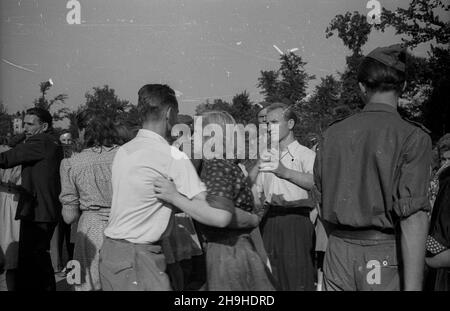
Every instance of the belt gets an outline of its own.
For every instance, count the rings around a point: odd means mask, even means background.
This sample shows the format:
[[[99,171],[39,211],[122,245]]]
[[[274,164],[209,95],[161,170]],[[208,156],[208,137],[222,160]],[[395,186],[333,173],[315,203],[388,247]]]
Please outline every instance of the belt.
[[[162,242],[161,240],[155,242],[143,244],[134,243],[124,239],[117,239],[111,238],[105,235],[104,236],[104,240],[109,240],[115,242],[121,243],[124,244],[128,244],[132,245],[145,247],[146,246],[161,246]]]
[[[311,209],[312,208],[302,206],[294,207],[289,207],[273,205],[269,205],[269,207],[267,213],[267,217],[271,217],[287,215],[301,215],[307,217],[309,217]]]
[[[366,228],[356,228],[348,226],[336,226],[331,230],[331,235],[341,238],[347,239],[364,240],[395,240],[396,238],[395,229]]]

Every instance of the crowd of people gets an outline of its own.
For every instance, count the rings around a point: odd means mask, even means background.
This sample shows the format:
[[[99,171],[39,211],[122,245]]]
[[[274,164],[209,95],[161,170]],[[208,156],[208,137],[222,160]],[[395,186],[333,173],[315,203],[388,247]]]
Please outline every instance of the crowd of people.
[[[74,286],[75,291],[171,290],[268,291],[450,290],[450,134],[446,134],[436,145],[438,161],[433,165],[432,143],[426,129],[419,124],[403,119],[397,111],[398,100],[405,86],[405,49],[397,45],[377,49],[367,55],[359,67],[358,82],[366,105],[361,112],[334,122],[321,136],[311,137],[311,146],[303,146],[294,137],[294,127],[300,120],[290,104],[273,102],[258,112],[257,121],[269,125],[269,136],[278,138],[278,150],[271,147],[258,154],[258,159],[240,159],[216,152],[214,158],[190,159],[172,136],[172,129],[177,122],[178,102],[173,89],[166,85],[148,84],[138,89],[138,107],[142,121],[140,130],[130,129],[116,121],[85,108],[77,117],[78,133],[65,132],[55,138],[51,114],[44,109],[32,108],[25,112],[23,139],[0,142],[0,265],[2,290],[52,291],[56,289],[55,272],[63,271],[68,258],[78,262],[80,279]],[[222,129],[237,122],[225,111],[209,111],[202,114],[203,128],[212,124]],[[213,137],[202,134],[202,145],[207,146]]]

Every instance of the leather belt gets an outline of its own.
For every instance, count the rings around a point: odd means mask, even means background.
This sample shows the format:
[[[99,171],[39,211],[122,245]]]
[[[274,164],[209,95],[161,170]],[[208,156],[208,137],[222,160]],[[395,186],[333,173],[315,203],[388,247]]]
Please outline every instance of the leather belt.
[[[269,205],[269,207],[267,213],[267,217],[271,217],[287,215],[301,215],[307,217],[309,217],[311,209],[312,208],[300,206],[298,207],[289,207],[273,205]]]
[[[395,229],[390,229],[368,228],[358,228],[343,226],[335,226],[331,232],[331,235],[341,238],[347,239],[366,240],[395,240],[396,238]]]

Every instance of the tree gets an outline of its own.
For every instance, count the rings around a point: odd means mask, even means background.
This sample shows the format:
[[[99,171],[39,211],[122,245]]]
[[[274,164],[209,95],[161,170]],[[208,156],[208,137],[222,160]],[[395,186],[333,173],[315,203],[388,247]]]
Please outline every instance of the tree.
[[[405,35],[402,39],[406,46],[413,48],[422,43],[431,43],[431,49],[427,65],[424,62],[415,68],[427,79],[422,79],[422,87],[417,84],[412,86],[419,90],[425,88],[426,90],[426,85],[431,85],[431,91],[428,91],[428,99],[424,100],[420,108],[422,114],[421,118],[425,126],[432,130],[431,136],[435,141],[444,134],[450,131],[450,115],[448,102],[450,102],[450,78],[448,74],[448,68],[450,68],[450,50],[448,46],[450,42],[450,22],[441,20],[437,11],[450,12],[450,6],[439,0],[427,1],[429,0],[412,0],[408,8],[398,8],[394,11],[383,9],[381,21],[380,25],[375,25],[376,29],[383,31],[388,27],[392,27],[396,30],[396,34]],[[432,46],[436,43],[441,46]]]
[[[237,123],[245,125],[249,123],[255,123],[256,119],[256,115],[259,108],[254,105],[250,99],[249,94],[245,91],[234,96],[232,100],[232,104],[230,108],[230,114],[233,116]]]
[[[131,103],[127,100],[119,99],[117,95],[115,94],[115,90],[107,85],[102,86],[104,87],[93,87],[93,92],[91,93],[87,92],[85,95],[86,101],[85,108],[88,109],[98,115],[111,118],[115,121],[128,121],[128,112],[132,107]]]
[[[278,101],[293,104],[300,104],[301,100],[306,96],[306,91],[309,80],[315,79],[315,76],[307,74],[303,67],[308,63],[302,61],[302,57],[290,52],[280,56],[280,68],[277,70],[265,71],[261,71],[261,76],[259,77],[257,86],[260,88],[266,102],[274,102]]]
[[[445,5],[442,0],[412,0],[408,8],[397,8],[394,12],[383,8],[382,12],[381,23],[375,26],[375,28],[384,32],[387,27],[393,27],[396,31],[396,35],[405,35],[409,37],[401,39],[410,47],[415,47],[419,44],[434,41],[438,44],[448,44],[450,40],[450,21],[443,22],[437,13],[438,9],[446,11],[450,11],[450,4]]]
[[[66,99],[68,98],[67,94],[59,94],[53,98],[49,100],[46,97],[47,93],[52,86],[52,82],[51,84],[50,81],[40,82],[40,88],[41,96],[37,99],[34,100],[34,106],[38,108],[42,108],[50,112],[51,107],[56,103],[60,102],[60,103],[64,104]],[[68,108],[62,108],[53,113],[53,119],[56,121],[62,120],[64,118],[63,115],[68,112]]]
[[[329,75],[324,78],[321,78],[321,83],[316,86],[312,94],[300,107],[298,114],[300,117],[299,123],[295,129],[295,133],[300,142],[307,146],[308,143],[307,138],[312,133],[321,135],[331,122],[337,118],[341,117],[340,106],[339,102],[341,90],[341,82],[331,75]]]
[[[0,101],[0,136],[5,136],[9,133],[12,133],[13,128],[12,127],[12,116],[10,116],[7,112],[6,108],[3,104],[3,101]]]
[[[230,112],[231,110],[231,105],[227,102],[221,99],[214,99],[212,103],[208,100],[204,103],[198,105],[195,110],[195,115],[200,115],[205,112],[213,110],[224,111]]]
[[[368,23],[365,15],[363,15],[356,11],[352,12],[354,13],[347,12],[343,15],[340,14],[334,17],[329,25],[326,30],[326,38],[332,37],[336,31],[338,36],[342,40],[344,45],[352,51],[353,55],[357,55],[361,56],[361,49],[363,45],[367,42],[372,26]]]
[[[342,105],[342,111],[348,114],[354,111],[358,111],[364,104],[359,94],[360,92],[357,79],[357,74],[359,66],[363,58],[361,53],[362,47],[367,41],[372,28],[372,27],[367,21],[367,17],[354,10],[354,13],[347,12],[343,15],[338,15],[333,18],[326,30],[326,38],[329,38],[336,33],[340,39],[342,39],[344,45],[351,50],[352,54],[346,57],[346,63],[347,65],[343,73],[340,73],[340,78],[342,82],[342,91],[340,101],[340,105]]]

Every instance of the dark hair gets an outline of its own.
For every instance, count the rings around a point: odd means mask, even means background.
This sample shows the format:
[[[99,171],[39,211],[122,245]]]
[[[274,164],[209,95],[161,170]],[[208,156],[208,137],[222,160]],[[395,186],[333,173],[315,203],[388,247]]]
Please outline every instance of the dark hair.
[[[120,137],[115,127],[115,125],[112,119],[107,117],[99,116],[91,119],[90,120],[85,129],[84,139],[85,143],[85,147],[89,148],[94,147],[100,147],[102,146],[107,147],[111,147],[114,145],[119,145],[123,143],[123,141]]]
[[[441,137],[437,143],[439,158],[441,158],[442,154],[445,152],[450,151],[450,133],[448,133]]]
[[[79,112],[76,117],[77,126],[80,130],[85,129],[83,146],[78,146],[77,151],[81,148],[102,147],[100,146],[111,147],[114,145],[122,145],[125,141],[121,137],[117,129],[117,125],[112,118],[101,114],[90,109],[84,109]]]
[[[27,110],[26,113],[28,115],[34,115],[38,117],[41,123],[46,123],[48,124],[48,128],[47,131],[51,129],[52,129],[52,117],[48,110],[41,108],[34,107]]]
[[[163,113],[169,108],[178,109],[178,104],[175,93],[173,89],[166,85],[156,84],[147,84],[140,88],[138,95],[138,103],[137,107],[141,117],[142,122],[149,120],[154,121],[159,120],[163,117]]]
[[[376,92],[376,91],[380,92],[395,91],[398,93],[401,93],[406,79],[406,74],[369,57],[365,57],[361,63],[359,67],[357,78],[359,83],[360,82],[364,85],[370,90]]]
[[[7,137],[5,136],[0,136],[0,145],[8,145],[9,141]]]
[[[276,102],[278,103],[274,103],[266,107],[267,109],[267,113],[277,109],[282,109],[283,111],[283,115],[286,121],[293,120],[294,120],[295,125],[297,125],[298,119],[297,115],[295,112],[292,108],[294,106],[283,103]]]

